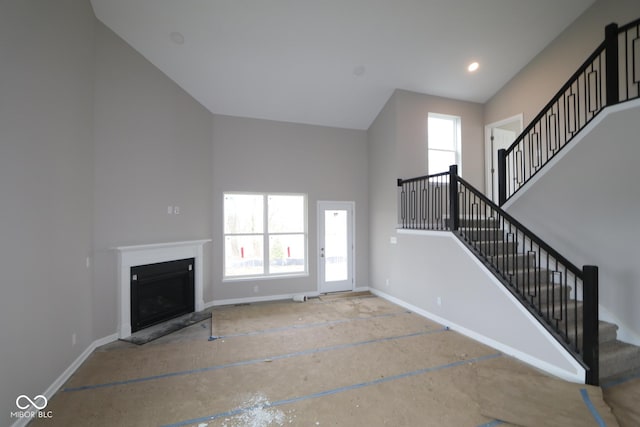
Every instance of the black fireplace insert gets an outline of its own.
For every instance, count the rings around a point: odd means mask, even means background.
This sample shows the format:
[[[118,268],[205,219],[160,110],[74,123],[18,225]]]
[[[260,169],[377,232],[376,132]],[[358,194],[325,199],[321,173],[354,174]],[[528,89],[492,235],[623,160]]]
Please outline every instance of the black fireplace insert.
[[[131,267],[131,328],[133,332],[194,311],[194,288],[195,258],[179,260]]]

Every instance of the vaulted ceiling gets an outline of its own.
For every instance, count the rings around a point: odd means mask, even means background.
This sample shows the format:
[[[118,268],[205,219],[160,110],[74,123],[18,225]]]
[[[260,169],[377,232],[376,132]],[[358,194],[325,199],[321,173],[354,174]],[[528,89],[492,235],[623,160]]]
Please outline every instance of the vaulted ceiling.
[[[396,88],[469,101],[484,103],[595,1],[592,0],[225,0],[91,0],[98,18],[213,113],[366,130]],[[469,73],[466,66],[476,60],[480,65],[476,72]]]

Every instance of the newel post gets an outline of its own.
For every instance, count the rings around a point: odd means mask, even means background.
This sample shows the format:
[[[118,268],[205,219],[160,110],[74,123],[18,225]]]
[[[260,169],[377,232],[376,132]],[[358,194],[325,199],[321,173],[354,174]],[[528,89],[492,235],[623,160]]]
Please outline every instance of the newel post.
[[[451,165],[449,171],[449,202],[450,230],[454,231],[458,230],[459,226],[459,211],[458,188],[458,169],[457,165]]]
[[[605,27],[605,44],[606,60],[605,64],[606,70],[606,102],[607,106],[613,105],[619,103],[619,76],[618,63],[619,59],[618,50],[618,25],[615,23],[611,23]]]
[[[599,323],[598,300],[598,266],[583,266],[583,359],[589,368],[586,375],[585,382],[591,385],[599,385]]]
[[[507,194],[506,184],[507,180],[506,175],[506,149],[500,149],[497,154],[498,172],[498,205],[501,206],[506,202],[506,192]]]

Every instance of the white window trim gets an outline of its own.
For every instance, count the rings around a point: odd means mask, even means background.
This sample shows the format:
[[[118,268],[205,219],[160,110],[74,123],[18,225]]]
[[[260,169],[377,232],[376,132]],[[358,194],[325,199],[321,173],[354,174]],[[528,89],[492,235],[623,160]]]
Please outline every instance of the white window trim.
[[[303,193],[265,192],[235,191],[224,191],[222,207],[223,211],[222,218],[222,251],[223,255],[222,260],[222,282],[236,282],[262,280],[269,280],[287,278],[305,277],[309,276],[308,225],[308,195]],[[263,196],[263,233],[226,233],[224,221],[225,217],[224,212],[224,197],[229,194],[254,195]],[[263,262],[266,272],[261,274],[229,276],[226,275],[226,236],[263,236]],[[302,234],[304,237],[304,259],[305,257],[304,271],[289,273],[268,273],[269,263],[269,235],[291,235],[293,234]],[[303,201],[304,231],[295,233],[289,232],[285,232],[269,233],[268,226],[268,196],[303,196]]]

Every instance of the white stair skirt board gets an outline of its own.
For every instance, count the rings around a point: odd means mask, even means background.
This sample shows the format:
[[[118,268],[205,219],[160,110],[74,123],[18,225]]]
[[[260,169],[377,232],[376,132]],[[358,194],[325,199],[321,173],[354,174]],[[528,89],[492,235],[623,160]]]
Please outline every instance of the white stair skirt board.
[[[203,248],[204,244],[211,241],[210,239],[197,240],[118,247],[112,248],[118,251],[118,286],[119,302],[118,325],[118,338],[125,338],[131,336],[131,314],[130,275],[131,267],[143,265],[190,258],[195,258],[194,296],[195,300],[195,312],[202,311],[205,307],[203,296],[203,267],[204,263]]]

